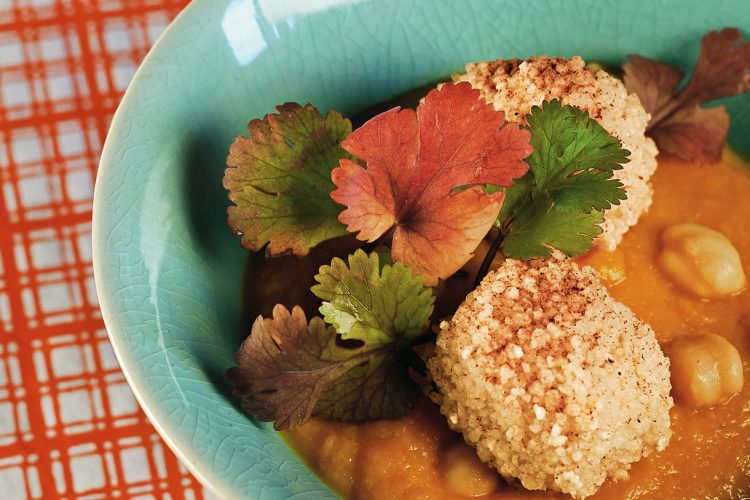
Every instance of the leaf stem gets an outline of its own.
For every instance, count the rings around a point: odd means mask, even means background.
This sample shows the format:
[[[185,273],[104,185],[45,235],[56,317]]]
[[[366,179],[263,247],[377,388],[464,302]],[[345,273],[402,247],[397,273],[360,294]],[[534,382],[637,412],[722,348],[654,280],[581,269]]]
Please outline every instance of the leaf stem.
[[[394,231],[394,228],[392,228],[372,242],[367,242],[361,247],[363,251],[369,253],[376,250],[379,246],[386,246],[390,247],[390,240]]]
[[[409,348],[400,351],[396,353],[396,357],[398,360],[414,370],[419,374],[426,377],[427,369],[425,363],[422,359],[416,352]]]
[[[653,129],[676,113],[682,108],[687,107],[691,104],[692,100],[691,98],[684,99],[683,92],[681,92],[674,96],[666,103],[656,110],[654,112],[646,128],[646,133]]]
[[[488,272],[491,264],[498,252],[514,218],[512,214],[504,221],[496,237],[493,241],[478,270],[473,286],[475,288],[479,285]]]
[[[437,339],[437,334],[433,331],[429,331],[429,332],[419,337],[412,342],[411,345],[414,346],[422,345],[428,343],[433,342]]]

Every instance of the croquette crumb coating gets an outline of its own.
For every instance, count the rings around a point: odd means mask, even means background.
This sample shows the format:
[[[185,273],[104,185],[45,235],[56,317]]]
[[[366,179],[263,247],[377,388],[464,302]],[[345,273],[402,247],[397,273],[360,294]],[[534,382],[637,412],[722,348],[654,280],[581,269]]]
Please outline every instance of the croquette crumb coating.
[[[663,450],[671,437],[669,411],[671,407],[669,362],[660,349],[652,329],[609,295],[590,267],[579,268],[573,261],[556,258],[526,262],[509,259],[497,270],[490,273],[476,290],[469,294],[452,319],[441,324],[435,355],[428,360],[428,369],[439,391],[430,393],[453,429],[462,433],[467,442],[476,447],[479,457],[497,469],[508,481],[516,477],[527,490],[552,489],[580,498],[594,494],[607,477],[624,480],[632,463],[656,450]]]
[[[649,181],[656,168],[657,149],[654,142],[643,135],[649,118],[636,95],[628,93],[622,82],[604,71],[589,69],[579,56],[572,59],[541,57],[526,61],[515,59],[474,63],[466,65],[466,74],[454,75],[454,81],[469,81],[496,109],[505,111],[508,121],[523,123],[532,106],[539,105],[545,100],[559,99],[563,104],[571,105],[585,110],[611,134],[619,138],[625,148],[631,152],[629,163],[614,175],[623,183],[629,198],[605,212],[604,232],[596,240],[597,246],[608,251],[614,250],[626,232],[651,205],[653,193]]]

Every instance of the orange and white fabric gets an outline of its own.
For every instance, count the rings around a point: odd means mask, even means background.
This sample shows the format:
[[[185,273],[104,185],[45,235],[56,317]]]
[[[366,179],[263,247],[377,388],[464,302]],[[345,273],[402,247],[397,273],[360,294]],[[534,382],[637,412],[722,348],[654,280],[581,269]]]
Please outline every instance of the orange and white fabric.
[[[99,499],[122,498],[155,499],[198,499],[209,495],[162,442],[137,404],[117,364],[99,312],[91,264],[91,212],[94,180],[101,147],[117,104],[145,53],[187,0],[0,0],[0,499]]]

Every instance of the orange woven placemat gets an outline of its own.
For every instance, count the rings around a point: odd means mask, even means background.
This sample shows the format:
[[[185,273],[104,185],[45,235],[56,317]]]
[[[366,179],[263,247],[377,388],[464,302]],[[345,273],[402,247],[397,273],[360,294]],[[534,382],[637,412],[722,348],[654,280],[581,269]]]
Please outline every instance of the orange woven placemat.
[[[135,70],[153,42],[185,4],[186,0],[0,0],[0,327],[0,498],[7,500],[30,498],[143,498],[203,498],[204,490],[160,439],[136,403],[114,357],[98,308],[91,264],[91,217],[93,186],[99,155],[112,115]]]

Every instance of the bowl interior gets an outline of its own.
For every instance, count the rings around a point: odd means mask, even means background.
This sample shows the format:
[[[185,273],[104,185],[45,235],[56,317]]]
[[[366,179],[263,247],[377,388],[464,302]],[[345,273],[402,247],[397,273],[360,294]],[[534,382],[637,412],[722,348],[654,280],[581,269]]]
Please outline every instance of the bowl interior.
[[[106,324],[124,371],[148,414],[171,446],[203,481],[227,498],[326,498],[335,496],[310,473],[268,425],[254,423],[240,411],[223,376],[247,331],[242,322],[241,287],[247,255],[225,225],[227,198],[221,182],[229,144],[251,119],[272,111],[275,105],[286,101],[311,102],[323,110],[335,108],[347,115],[460,69],[468,61],[539,54],[572,56],[618,64],[631,52],[689,67],[695,59],[700,38],[707,30],[740,24],[746,35],[750,27],[750,3],[743,1],[662,0],[655,2],[572,0],[565,2],[417,0],[195,0],[173,23],[144,62],[117,112],[104,151],[96,187],[94,221],[94,252],[97,287]],[[740,151],[750,152],[750,94],[726,100],[732,116],[731,140]]]

